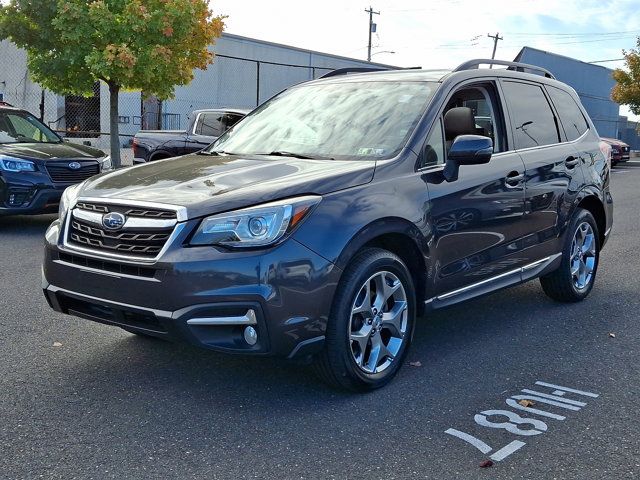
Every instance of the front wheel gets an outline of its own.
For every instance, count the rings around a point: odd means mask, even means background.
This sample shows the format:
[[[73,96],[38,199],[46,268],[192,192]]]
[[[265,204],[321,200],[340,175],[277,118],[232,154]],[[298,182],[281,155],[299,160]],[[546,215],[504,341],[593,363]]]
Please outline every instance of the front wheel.
[[[334,386],[355,391],[370,390],[381,387],[390,381],[400,368],[405,357],[412,337],[415,323],[415,293],[411,275],[402,260],[391,252],[376,248],[371,248],[360,252],[347,268],[338,286],[327,327],[325,347],[315,362],[315,369],[323,380]]]
[[[552,299],[563,302],[575,302],[583,300],[590,292],[593,287],[599,261],[600,245],[597,225],[593,216],[589,211],[579,208],[570,223],[562,253],[561,265],[557,270],[540,278],[541,284],[545,293]]]

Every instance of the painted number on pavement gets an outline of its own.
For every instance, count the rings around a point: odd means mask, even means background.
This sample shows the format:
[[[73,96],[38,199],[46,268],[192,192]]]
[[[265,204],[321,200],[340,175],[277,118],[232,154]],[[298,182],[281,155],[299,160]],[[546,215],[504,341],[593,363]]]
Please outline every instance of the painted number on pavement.
[[[481,426],[494,429],[501,429],[518,436],[527,438],[540,435],[548,431],[547,419],[562,421],[567,418],[564,414],[580,410],[587,405],[584,399],[597,398],[598,394],[539,381],[534,384],[548,391],[542,391],[526,389],[521,390],[522,394],[515,395],[505,400],[508,406],[518,411],[495,409],[482,411],[474,416],[475,422]],[[495,449],[476,437],[462,431],[450,427],[444,432],[470,444],[485,454],[493,452],[490,458],[494,461],[501,461],[527,444],[523,441],[515,439],[503,447]],[[556,413],[531,406],[540,404],[557,407]],[[544,418],[544,421],[538,418],[532,418],[531,415]],[[525,412],[529,416],[523,416],[521,412]]]

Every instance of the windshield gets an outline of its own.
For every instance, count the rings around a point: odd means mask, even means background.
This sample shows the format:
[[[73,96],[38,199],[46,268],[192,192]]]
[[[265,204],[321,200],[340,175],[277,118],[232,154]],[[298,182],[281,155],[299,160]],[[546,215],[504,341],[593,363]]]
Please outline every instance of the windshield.
[[[347,82],[306,85],[289,89],[266,103],[224,134],[210,147],[209,151],[249,155],[269,154],[297,156],[305,158],[356,159],[368,160],[390,158],[397,154],[404,146],[437,86],[430,82],[406,82],[369,81],[365,82]]]
[[[60,143],[61,139],[47,127],[30,114],[22,112],[6,111],[0,111],[0,144],[15,143]]]

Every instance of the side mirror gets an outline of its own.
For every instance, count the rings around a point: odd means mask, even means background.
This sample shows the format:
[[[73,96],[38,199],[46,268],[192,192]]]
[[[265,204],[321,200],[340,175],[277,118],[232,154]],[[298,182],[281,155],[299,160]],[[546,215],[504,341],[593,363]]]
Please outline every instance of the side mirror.
[[[493,152],[493,143],[490,137],[475,135],[461,135],[456,137],[449,150],[443,174],[448,182],[454,181],[458,179],[458,173],[460,165],[475,165],[489,163]]]

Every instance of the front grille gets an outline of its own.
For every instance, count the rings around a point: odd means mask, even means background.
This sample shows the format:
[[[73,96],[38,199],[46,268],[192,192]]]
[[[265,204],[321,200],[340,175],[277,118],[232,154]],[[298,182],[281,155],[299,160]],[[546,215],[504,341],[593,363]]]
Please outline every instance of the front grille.
[[[89,202],[77,202],[76,208],[89,211],[101,213],[116,212],[122,213],[127,217],[158,218],[156,219],[176,219],[177,215],[175,211],[171,210],[155,209],[115,205],[111,205]]]
[[[76,204],[76,209],[89,212],[89,218],[81,218],[80,214],[76,215],[72,213],[69,224],[67,238],[68,244],[87,248],[99,252],[124,255],[146,259],[156,257],[162,250],[175,228],[175,223],[167,222],[169,215],[176,217],[176,212],[168,210],[117,205],[90,203],[81,201]],[[144,223],[143,227],[129,228],[126,224],[121,230],[109,230],[100,224],[103,215],[112,212],[122,213],[126,218],[133,217],[138,217],[137,224]],[[86,213],[81,217],[87,217]],[[95,218],[91,221],[91,217]]]
[[[157,270],[153,268],[143,267],[136,265],[131,265],[105,261],[59,252],[59,260],[74,265],[91,268],[117,274],[123,274],[133,276],[148,278],[154,278],[156,274]]]
[[[47,170],[53,182],[70,183],[78,183],[83,181],[90,177],[99,173],[99,166],[97,162],[85,163],[81,164],[80,169],[73,169],[69,167],[69,164],[74,162],[45,165]]]

